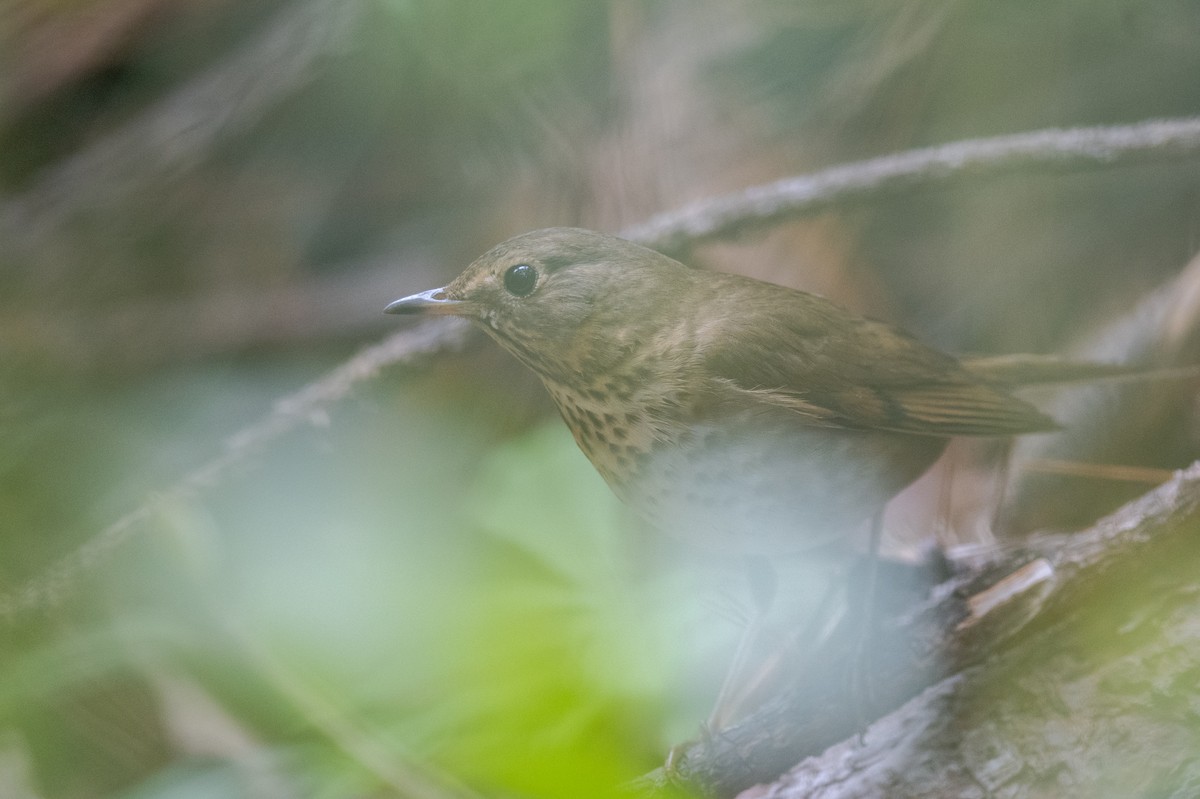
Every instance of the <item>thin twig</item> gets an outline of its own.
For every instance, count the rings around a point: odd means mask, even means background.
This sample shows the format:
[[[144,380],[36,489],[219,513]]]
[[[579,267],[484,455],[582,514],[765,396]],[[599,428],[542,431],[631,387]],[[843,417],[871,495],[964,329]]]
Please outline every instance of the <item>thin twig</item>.
[[[462,345],[469,328],[459,320],[442,319],[428,322],[393,335],[359,353],[317,381],[276,402],[272,410],[260,421],[235,433],[225,440],[220,453],[115,521],[22,586],[0,597],[0,619],[10,622],[31,611],[49,609],[61,603],[75,582],[115,549],[123,544],[163,507],[194,498],[217,483],[220,476],[233,465],[243,462],[273,441],[304,424],[322,424],[331,405],[348,395],[355,386],[373,377],[384,367],[402,363],[411,364],[423,357]]]
[[[686,244],[728,235],[848,201],[967,173],[990,174],[1037,166],[1078,168],[1122,163],[1135,158],[1193,156],[1200,147],[1200,117],[1153,121],[1121,127],[1050,130],[960,142],[843,165],[806,176],[798,176],[704,201],[661,215],[621,233],[622,237],[664,250],[680,250]],[[458,346],[463,339],[463,327],[429,323],[384,340],[305,389],[282,400],[266,419],[230,437],[222,454],[195,470],[169,489],[126,514],[18,590],[0,596],[0,617],[10,621],[20,615],[60,603],[70,583],[89,570],[93,563],[128,539],[142,522],[151,517],[162,502],[190,498],[212,484],[226,468],[245,459],[251,451],[325,411],[328,406],[383,367]]]
[[[1168,469],[1118,464],[1099,464],[1051,458],[1032,458],[1020,464],[1022,470],[1031,472],[1063,475],[1075,477],[1139,483],[1149,485],[1157,485],[1165,482],[1174,476],[1174,472]]]
[[[1138,159],[1167,158],[1195,155],[1200,148],[1200,116],[1150,121],[1127,126],[1044,130],[982,139],[965,140],[837,166],[811,174],[787,178],[715,198],[706,199],[654,217],[644,223],[626,229],[620,236],[663,251],[678,252],[705,240],[729,237],[785,219],[816,212],[832,206],[968,174],[991,175],[1035,168],[1072,169],[1110,166]]]

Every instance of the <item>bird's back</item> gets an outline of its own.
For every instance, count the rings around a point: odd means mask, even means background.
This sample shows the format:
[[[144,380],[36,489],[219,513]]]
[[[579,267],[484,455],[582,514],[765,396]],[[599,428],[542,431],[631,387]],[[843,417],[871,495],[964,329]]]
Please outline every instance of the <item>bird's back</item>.
[[[1008,435],[1053,427],[1053,422],[1025,402],[962,367],[959,362],[886,325],[858,317],[814,295],[731,275],[692,273],[677,285],[678,303],[657,305],[658,316],[646,314],[625,329],[627,347],[602,346],[623,356],[578,370],[573,380],[542,377],[578,443],[615,492],[655,525],[691,542],[720,550],[774,552],[805,549],[839,539],[881,510],[886,502],[937,460],[951,435]],[[598,318],[576,334],[582,352],[590,339],[610,336],[611,320]]]

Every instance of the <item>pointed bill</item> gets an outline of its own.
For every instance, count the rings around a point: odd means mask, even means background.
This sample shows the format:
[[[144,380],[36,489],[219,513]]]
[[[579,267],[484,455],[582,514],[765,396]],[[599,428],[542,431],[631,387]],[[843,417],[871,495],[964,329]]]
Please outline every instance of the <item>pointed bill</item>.
[[[465,301],[450,299],[445,296],[444,287],[429,290],[408,296],[394,301],[387,305],[383,312],[390,314],[413,315],[462,315],[468,305]]]

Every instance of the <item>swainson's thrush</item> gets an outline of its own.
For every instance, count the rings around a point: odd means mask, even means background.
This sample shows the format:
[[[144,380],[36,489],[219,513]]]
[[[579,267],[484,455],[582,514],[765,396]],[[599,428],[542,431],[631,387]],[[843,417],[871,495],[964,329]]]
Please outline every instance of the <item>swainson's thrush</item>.
[[[851,313],[818,296],[740,276],[694,270],[662,254],[618,238],[582,229],[552,228],[515,236],[484,254],[449,285],[400,299],[387,306],[388,314],[453,314],[469,319],[540,376],[579,445],[616,494],[656,526],[693,543],[737,553],[775,553],[805,549],[837,540],[880,512],[888,500],[936,461],[951,436],[1002,436],[1054,429],[1053,421],[965,362],[928,347],[893,327]]]

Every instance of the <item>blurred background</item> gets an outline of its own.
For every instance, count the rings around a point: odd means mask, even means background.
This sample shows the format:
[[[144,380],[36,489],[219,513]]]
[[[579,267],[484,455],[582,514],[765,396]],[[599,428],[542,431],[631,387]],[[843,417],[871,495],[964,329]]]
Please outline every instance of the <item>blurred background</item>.
[[[0,21],[0,596],[37,581],[51,600],[0,622],[0,796],[20,798],[595,796],[658,765],[671,743],[696,734],[747,610],[703,559],[642,537],[575,447],[534,378],[487,341],[377,378],[296,429],[212,475],[194,498],[162,493],[286,398],[406,322],[380,313],[390,299],[443,284],[494,242],[527,229],[567,223],[614,232],[684,203],[834,164],[941,142],[1051,127],[1128,123],[1200,112],[1200,3],[1187,0],[1055,0],[1034,4],[841,0],[271,0],[6,0]],[[1136,309],[1187,295],[1175,282],[1200,245],[1200,159],[944,183],[782,224],[746,240],[696,247],[687,261],[816,291],[956,352],[1062,352],[1109,336],[1110,352],[1140,351],[1157,333],[1113,331]],[[1135,431],[1107,459],[1173,469],[1194,456],[1195,402],[1185,394],[1144,415],[1157,432]],[[919,542],[947,523],[919,492],[898,533]],[[121,541],[96,536],[139,507],[144,516]],[[1148,487],[1136,481],[1093,489],[1111,505]],[[45,584],[47,569],[87,545],[81,566]],[[1038,512],[1023,527],[1077,523]]]

